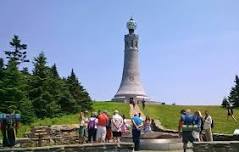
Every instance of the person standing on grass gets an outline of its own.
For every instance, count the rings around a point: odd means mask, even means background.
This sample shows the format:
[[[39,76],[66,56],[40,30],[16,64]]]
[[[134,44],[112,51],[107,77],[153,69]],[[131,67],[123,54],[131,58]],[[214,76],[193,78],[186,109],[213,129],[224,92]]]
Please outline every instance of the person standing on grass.
[[[134,97],[130,97],[129,99],[129,103],[132,104],[133,104],[134,99],[132,98]]]
[[[96,119],[97,114],[95,113],[96,112],[92,113],[91,117],[89,119],[87,127],[88,129],[88,142],[91,143],[92,141],[93,138],[93,142],[96,142],[96,138],[97,126],[96,125],[97,121],[97,117]]]
[[[124,122],[123,118],[119,115],[119,111],[117,110],[115,110],[114,113],[113,118],[112,116],[111,124],[113,135],[113,141],[119,143],[120,141],[120,139],[122,135],[122,128],[124,124]]]
[[[134,100],[133,103],[133,108],[135,109],[136,104]]]
[[[193,115],[191,114],[191,110],[189,109],[185,110],[187,111],[181,110],[181,115],[180,117],[178,131],[180,136],[182,135],[182,139],[184,152],[186,152],[188,142],[189,142],[193,143],[195,140],[192,134],[193,129],[194,131],[193,124]],[[182,134],[180,134],[181,130],[182,132]]]
[[[228,101],[227,105],[226,105],[228,113],[227,118],[228,121],[229,117],[233,117],[231,118],[236,122],[237,121],[233,114],[233,108],[232,104]]]
[[[145,100],[143,98],[142,103],[142,107],[144,111],[145,108]]]
[[[106,126],[108,122],[108,117],[106,113],[106,111],[102,112],[98,115],[97,127],[97,131],[96,135],[98,143],[99,142],[105,142],[106,134]]]
[[[205,135],[206,141],[213,141],[212,128],[211,128],[213,121],[211,116],[210,116],[208,111],[206,109],[205,114],[204,121],[203,130],[203,131]]]
[[[140,118],[136,112],[132,118],[132,125],[133,123],[132,130],[132,136],[135,148],[134,146],[134,150],[136,151],[139,151],[140,147],[140,141],[141,129],[143,126],[143,122]]]

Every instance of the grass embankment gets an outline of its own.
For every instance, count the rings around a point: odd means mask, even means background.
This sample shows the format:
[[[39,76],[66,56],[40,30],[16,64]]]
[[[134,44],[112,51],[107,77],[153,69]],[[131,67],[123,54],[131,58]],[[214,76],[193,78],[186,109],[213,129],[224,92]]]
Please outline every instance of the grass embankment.
[[[79,123],[79,114],[70,114],[72,115],[67,115],[59,117],[53,118],[48,118],[35,120],[32,124],[28,125],[20,125],[17,136],[19,137],[23,137],[24,133],[30,130],[32,128],[30,127],[39,126],[48,126],[52,125],[69,124],[75,124]],[[94,102],[93,105],[93,111],[97,111],[96,112],[100,110],[100,111],[107,110],[111,115],[116,108],[120,113],[126,115],[124,116],[129,117],[129,104],[110,102]],[[0,134],[0,139],[1,137],[1,132]]]
[[[238,121],[238,122],[234,122],[230,117],[228,121],[227,118],[227,111],[226,109],[219,106],[181,106],[165,105],[147,104],[145,110],[141,110],[143,111],[145,115],[149,115],[151,118],[160,120],[163,126],[169,129],[174,129],[176,130],[178,125],[179,115],[180,110],[185,109],[190,109],[193,111],[200,110],[204,116],[204,111],[207,110],[209,111],[214,121],[215,127],[212,132],[219,133],[227,133],[232,134],[236,128],[239,128],[239,113],[239,109],[234,109],[235,116]]]

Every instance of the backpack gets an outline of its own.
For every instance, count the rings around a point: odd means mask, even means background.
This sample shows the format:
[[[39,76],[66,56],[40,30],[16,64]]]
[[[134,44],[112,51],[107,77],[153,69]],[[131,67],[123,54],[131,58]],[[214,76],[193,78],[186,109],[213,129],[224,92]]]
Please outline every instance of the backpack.
[[[95,129],[96,121],[95,123],[96,118],[92,119],[91,118],[89,122],[88,123],[88,129]]]
[[[101,126],[106,126],[108,121],[108,117],[104,114],[100,114],[98,117],[98,125]]]
[[[192,125],[193,123],[193,115],[189,114],[186,114],[181,116],[181,120],[182,120],[184,125]]]

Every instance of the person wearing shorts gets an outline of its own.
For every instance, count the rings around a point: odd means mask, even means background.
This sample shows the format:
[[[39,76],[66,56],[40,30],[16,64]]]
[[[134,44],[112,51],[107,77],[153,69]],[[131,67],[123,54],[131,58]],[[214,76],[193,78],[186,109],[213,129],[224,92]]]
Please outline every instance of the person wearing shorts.
[[[192,115],[190,110],[188,109],[187,111],[183,110],[181,111],[181,115],[180,117],[178,130],[180,134],[181,130],[182,130],[182,139],[184,152],[186,152],[188,142],[189,142],[193,143],[195,140],[192,133],[194,129],[193,126],[194,126],[193,123],[193,115]]]
[[[107,112],[103,112],[98,115],[97,124],[97,133],[96,137],[98,142],[105,142],[106,134],[106,126],[108,122],[108,117],[106,113]]]
[[[117,109],[116,111],[115,109],[114,114],[111,121],[111,126],[113,134],[113,141],[118,143],[119,141],[120,143],[120,139],[122,135],[122,127],[124,124],[123,118],[119,115],[119,111]]]

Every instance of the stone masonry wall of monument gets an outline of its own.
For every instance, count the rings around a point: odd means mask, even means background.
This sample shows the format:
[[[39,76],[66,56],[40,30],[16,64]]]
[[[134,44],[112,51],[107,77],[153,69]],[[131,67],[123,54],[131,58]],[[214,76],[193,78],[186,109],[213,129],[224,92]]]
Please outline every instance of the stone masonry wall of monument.
[[[130,97],[135,99],[133,100],[147,100],[148,98],[145,93],[143,86],[141,83],[140,79],[139,60],[139,50],[138,45],[139,37],[138,35],[134,33],[135,27],[136,29],[136,24],[134,20],[130,19],[129,23],[133,25],[132,27],[128,27],[129,31],[129,34],[126,34],[124,38],[125,43],[124,58],[124,65],[122,77],[119,89],[114,97],[114,100],[119,100],[128,101]]]

